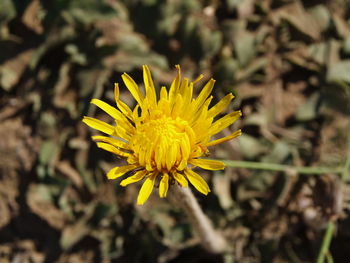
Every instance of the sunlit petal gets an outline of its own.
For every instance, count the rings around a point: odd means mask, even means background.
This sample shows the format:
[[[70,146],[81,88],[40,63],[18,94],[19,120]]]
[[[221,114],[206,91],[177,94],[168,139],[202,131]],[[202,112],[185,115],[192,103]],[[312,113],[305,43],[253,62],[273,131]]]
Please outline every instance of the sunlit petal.
[[[120,93],[118,84],[114,85],[116,108],[98,99],[92,99],[92,103],[104,111],[115,120],[115,126],[90,117],[84,117],[83,122],[89,126],[111,136],[92,136],[98,147],[125,159],[129,163],[125,166],[117,167],[110,170],[106,176],[110,179],[114,179],[130,172],[134,173],[120,182],[121,186],[125,186],[139,181],[143,181],[137,200],[137,204],[144,204],[149,197],[154,187],[157,175],[159,184],[159,194],[161,198],[166,197],[168,190],[174,182],[182,187],[187,187],[189,182],[200,192],[206,195],[210,192],[209,186],[201,176],[192,170],[193,166],[209,170],[219,170],[224,169],[224,164],[217,160],[204,159],[209,153],[208,147],[228,141],[240,135],[241,129],[228,136],[213,140],[213,136],[232,124],[241,116],[241,111],[231,112],[218,119],[215,118],[225,110],[234,97],[231,93],[227,95],[211,108],[209,106],[213,98],[211,94],[216,80],[211,79],[206,83],[195,99],[193,98],[194,84],[199,82],[203,75],[192,81],[187,78],[182,79],[180,66],[176,66],[177,73],[168,90],[164,85],[157,96],[153,80],[148,66],[144,64],[143,69],[144,94],[136,83],[126,72],[121,76],[127,88],[137,102],[133,109],[120,99]]]
[[[200,192],[205,195],[207,195],[210,191],[210,189],[208,185],[204,179],[201,176],[190,169],[185,169],[184,172],[187,178],[194,187]]]

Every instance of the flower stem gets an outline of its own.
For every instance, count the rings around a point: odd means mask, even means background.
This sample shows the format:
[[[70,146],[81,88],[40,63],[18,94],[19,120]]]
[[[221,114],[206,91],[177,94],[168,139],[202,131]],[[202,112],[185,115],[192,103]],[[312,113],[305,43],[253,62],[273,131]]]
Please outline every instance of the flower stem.
[[[211,253],[221,253],[225,251],[227,243],[223,236],[214,229],[212,224],[208,217],[204,213],[193,194],[189,187],[181,187],[176,184],[171,187],[171,198],[174,203],[179,206],[184,210],[187,215],[190,222],[197,233],[204,248],[208,250]]]
[[[327,227],[323,240],[321,246],[317,259],[316,263],[323,263],[325,258],[329,252],[329,249],[333,234],[334,228],[334,222],[330,221],[329,220]]]
[[[343,168],[341,167],[333,167],[335,168],[329,167],[299,167],[288,165],[269,163],[254,162],[246,161],[221,160],[220,161],[224,162],[226,166],[231,167],[238,168],[242,168],[262,170],[278,171],[283,172],[290,171],[294,171],[298,173],[308,175],[331,173],[337,173],[339,174],[343,172]]]

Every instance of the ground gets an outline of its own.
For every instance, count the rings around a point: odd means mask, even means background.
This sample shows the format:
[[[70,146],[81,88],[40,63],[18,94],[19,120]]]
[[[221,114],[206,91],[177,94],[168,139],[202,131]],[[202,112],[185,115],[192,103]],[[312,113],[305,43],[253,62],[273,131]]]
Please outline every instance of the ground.
[[[331,240],[330,253],[336,262],[347,262],[350,231],[348,213],[350,196],[349,179],[350,153],[350,74],[350,5],[344,0],[328,1],[256,0],[238,1],[151,0],[145,1],[41,1],[37,0],[19,1],[4,0],[0,4],[0,124],[0,262],[7,262],[231,262],[315,262],[328,226],[333,223],[336,227]],[[131,107],[135,103],[120,79],[121,73],[128,72],[138,83],[142,82],[142,64],[148,64],[158,87],[169,84],[175,75],[175,65],[180,64],[184,75],[193,79],[203,72],[205,76],[196,89],[196,94],[209,78],[217,79],[213,93],[215,102],[231,91],[236,97],[229,110],[241,109],[244,117],[221,135],[226,135],[238,128],[242,128],[243,136],[211,151],[211,158],[244,161],[244,165],[234,165],[221,172],[201,172],[213,190],[207,197],[194,193],[204,211],[229,242],[228,252],[213,256],[204,250],[182,210],[167,199],[160,199],[155,193],[143,207],[135,205],[140,184],[122,188],[117,181],[108,181],[104,173],[123,161],[97,148],[90,137],[94,132],[81,122],[83,116],[91,116],[110,121],[106,115],[89,105],[90,98],[100,98],[113,104],[114,82],[121,84],[121,96]],[[276,169],[276,164],[288,165],[288,169]]]

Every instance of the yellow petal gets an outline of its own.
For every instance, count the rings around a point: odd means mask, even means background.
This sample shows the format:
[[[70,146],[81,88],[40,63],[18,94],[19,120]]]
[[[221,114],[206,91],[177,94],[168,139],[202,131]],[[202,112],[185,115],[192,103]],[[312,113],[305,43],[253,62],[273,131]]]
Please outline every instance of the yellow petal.
[[[115,179],[121,176],[122,176],[128,172],[138,167],[137,165],[127,165],[125,166],[115,167],[108,172],[107,174],[107,178],[110,179]]]
[[[208,117],[214,117],[224,110],[229,104],[234,97],[231,92],[223,98],[215,105],[211,108],[210,109],[208,113]]]
[[[140,105],[136,105],[132,112],[133,119],[135,120],[135,124],[136,124],[139,118],[139,111]]]
[[[158,109],[160,110],[163,115],[168,116],[169,116],[171,112],[171,108],[170,101],[167,99],[161,98],[158,103]]]
[[[127,153],[123,152],[115,147],[109,144],[101,142],[97,142],[97,146],[100,148],[113,153],[122,157],[127,157],[131,154],[129,153]]]
[[[155,158],[154,158],[156,161],[157,170],[160,171],[162,170],[162,161],[164,157],[163,148],[161,145],[161,141],[155,148]],[[159,139],[162,140],[162,139],[163,138]]]
[[[152,192],[152,191],[154,187],[154,183],[156,176],[156,174],[153,174],[147,178],[143,184],[140,190],[137,200],[137,204],[139,205],[143,205],[147,200]]]
[[[139,166],[137,157],[133,154],[130,155],[126,158],[128,159],[126,159],[129,164],[137,164]]]
[[[143,76],[146,92],[146,97],[147,97],[152,108],[156,106],[156,94],[154,85],[152,77],[149,69],[147,65],[143,65]]]
[[[167,100],[168,99],[168,95],[167,90],[165,86],[162,86],[161,89],[160,94],[160,98],[159,103],[163,98],[163,100]]]
[[[185,92],[188,87],[189,80],[188,78],[184,78],[182,81],[179,91],[179,92],[183,97],[185,93]]]
[[[167,162],[168,158],[167,153],[168,149],[169,141],[167,140],[163,137],[160,138],[161,155],[162,156],[161,159],[161,166],[162,168],[166,168],[167,166]],[[158,161],[157,159],[156,162]]]
[[[174,165],[176,161],[177,155],[179,151],[179,146],[177,142],[174,142],[172,146],[171,147],[167,147],[168,150],[166,158],[166,166],[168,170],[172,170],[171,169]]]
[[[95,105],[104,111],[108,114],[115,119],[119,120],[120,118],[121,113],[118,110],[107,103],[98,99],[92,99],[90,103]]]
[[[126,73],[125,72],[122,76],[122,78],[126,86],[135,99],[142,108],[142,102],[144,98],[144,97],[139,88],[133,79]]]
[[[156,106],[156,104],[152,105],[151,104],[148,97],[145,97],[143,101],[143,107],[141,113],[141,117],[144,122],[150,119],[150,115],[151,115]]]
[[[210,128],[209,133],[211,135],[212,135],[216,134],[224,129],[236,121],[242,115],[241,111],[236,111],[228,114],[214,122]]]
[[[184,172],[187,178],[190,182],[197,190],[205,195],[207,195],[210,191],[208,184],[205,181],[201,176],[190,169],[185,169]]]
[[[204,76],[205,75],[201,74],[193,81],[191,82],[194,84],[195,84],[203,78]]]
[[[187,161],[189,157],[190,151],[191,150],[190,139],[189,140],[188,136],[186,136],[181,138],[180,147],[181,154],[182,158],[182,160],[186,160]]]
[[[232,134],[227,136],[210,142],[205,145],[208,147],[215,145],[220,144],[224,142],[228,141],[241,135],[242,133],[242,131],[240,130],[238,130],[232,133]]]
[[[174,119],[180,115],[183,109],[183,100],[181,94],[177,94],[176,99],[173,106],[171,113],[171,117]]]
[[[182,159],[180,163],[177,168],[178,171],[181,171],[185,169],[188,163],[187,164],[187,159]]]
[[[146,151],[145,147],[140,147],[140,150],[137,151],[139,155],[139,162],[141,166],[145,167],[145,163],[146,161],[145,159],[146,155]]]
[[[119,84],[118,83],[114,83],[114,90],[115,102],[117,103],[119,100],[119,94],[120,96],[119,88]]]
[[[192,100],[193,92],[193,83],[190,83],[188,87],[187,85],[184,90],[183,97],[183,109],[181,115],[184,119],[188,119],[190,117],[188,113],[190,104]]]
[[[125,116],[117,109],[113,107],[107,103],[97,99],[93,99],[92,98],[91,103],[95,105],[104,111],[116,120],[117,125],[121,125],[125,128],[124,129],[131,133],[133,133],[135,129],[135,127],[131,125],[131,124]]]
[[[157,143],[158,138],[155,138],[153,142],[152,141],[151,146],[147,147],[146,154],[145,153],[146,163],[146,168],[148,171],[152,171],[153,169],[153,165],[152,167],[153,160],[152,156],[154,155],[155,151],[155,150]]]
[[[180,86],[181,74],[181,70],[179,65],[176,65],[177,72],[177,76],[176,77],[173,81],[170,87],[169,92],[169,99],[171,103],[172,103],[175,98]]]
[[[166,197],[167,192],[169,187],[169,175],[166,173],[164,173],[160,182],[159,189],[159,196],[162,198]]]
[[[116,147],[117,147],[129,150],[130,148],[129,144],[128,144],[124,142],[110,137],[102,136],[92,136],[92,139],[97,142],[103,142],[111,144]]]
[[[113,135],[115,131],[115,127],[111,125],[97,119],[89,117],[84,116],[83,120],[82,121],[86,124],[92,128],[100,131],[105,133],[109,135]]]
[[[118,135],[115,137],[118,137],[126,141],[130,141],[132,136],[134,133],[134,131],[131,131],[123,125],[117,125],[115,130],[115,134]]]
[[[205,121],[209,118],[207,118],[208,108],[210,103],[213,98],[213,96],[211,96],[206,99],[206,100],[201,106],[200,108],[196,109],[192,108],[193,111],[191,113],[192,116],[188,119],[191,126],[194,124],[195,125],[199,123],[201,121]],[[210,117],[210,123],[212,120],[211,119]],[[206,130],[205,132],[207,132]]]
[[[115,83],[115,87],[114,92],[116,103],[118,107],[118,108],[128,119],[133,120],[132,116],[132,112],[130,108],[123,102],[119,99],[119,87],[118,83]]]
[[[132,111],[127,104],[126,104],[120,100],[119,100],[117,104],[118,108],[126,117],[132,121],[134,121]]]
[[[149,171],[143,170],[136,172],[134,175],[130,176],[127,178],[121,181],[120,185],[124,187],[132,183],[133,183],[137,182],[141,180],[145,177],[148,172]]]
[[[207,159],[193,159],[189,162],[195,166],[201,167],[201,168],[209,170],[223,170],[225,167],[224,163],[220,161]]]
[[[204,87],[198,96],[194,101],[194,106],[193,104],[194,109],[196,109],[200,108],[207,99],[211,92],[214,86],[215,82],[215,80],[214,79],[210,79],[206,85]]]
[[[199,119],[198,122],[194,122],[192,125],[194,126],[192,128],[196,135],[196,138],[195,143],[198,144],[198,143],[203,144],[202,142],[208,142],[211,136],[208,133],[209,130],[211,125],[212,125],[212,118],[201,118],[203,119]]]
[[[173,172],[172,174],[174,178],[182,187],[186,187],[188,186],[188,182],[185,177],[181,174],[176,172]]]
[[[188,126],[185,126],[185,131],[187,135],[186,137],[187,137],[189,141],[189,144],[192,148],[194,146],[194,142],[196,139],[196,135],[192,128]]]

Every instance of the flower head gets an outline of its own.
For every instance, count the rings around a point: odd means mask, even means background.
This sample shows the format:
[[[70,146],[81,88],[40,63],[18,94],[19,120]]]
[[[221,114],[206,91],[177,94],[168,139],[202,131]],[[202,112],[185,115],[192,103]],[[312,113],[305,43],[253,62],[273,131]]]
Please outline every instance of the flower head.
[[[97,142],[97,146],[116,155],[126,159],[128,165],[115,167],[108,172],[107,177],[113,180],[126,174],[130,175],[119,183],[123,186],[139,181],[144,180],[138,196],[137,203],[142,204],[146,201],[154,188],[155,182],[159,182],[159,197],[165,197],[170,184],[177,183],[183,187],[188,186],[188,181],[200,192],[206,195],[210,192],[209,186],[201,176],[192,170],[193,166],[211,170],[219,170],[224,169],[224,164],[219,161],[200,158],[209,154],[208,147],[233,139],[241,134],[241,130],[236,131],[230,135],[216,140],[211,140],[212,136],[218,133],[236,121],[241,115],[240,111],[232,112],[214,121],[215,117],[227,107],[233,98],[233,94],[228,94],[215,105],[209,108],[212,98],[211,93],[215,80],[209,80],[197,97],[193,99],[193,86],[202,76],[191,82],[186,78],[181,79],[180,67],[176,65],[177,75],[173,81],[169,90],[162,86],[158,98],[148,66],[143,66],[143,74],[145,93],[143,93],[135,82],[128,74],[124,73],[122,78],[127,88],[138,103],[132,111],[119,97],[119,86],[115,83],[115,97],[117,108],[97,99],[92,99],[91,103],[103,110],[115,120],[115,125],[111,125],[97,119],[89,117],[84,117],[83,122],[93,128],[111,136],[92,136],[93,140]]]

